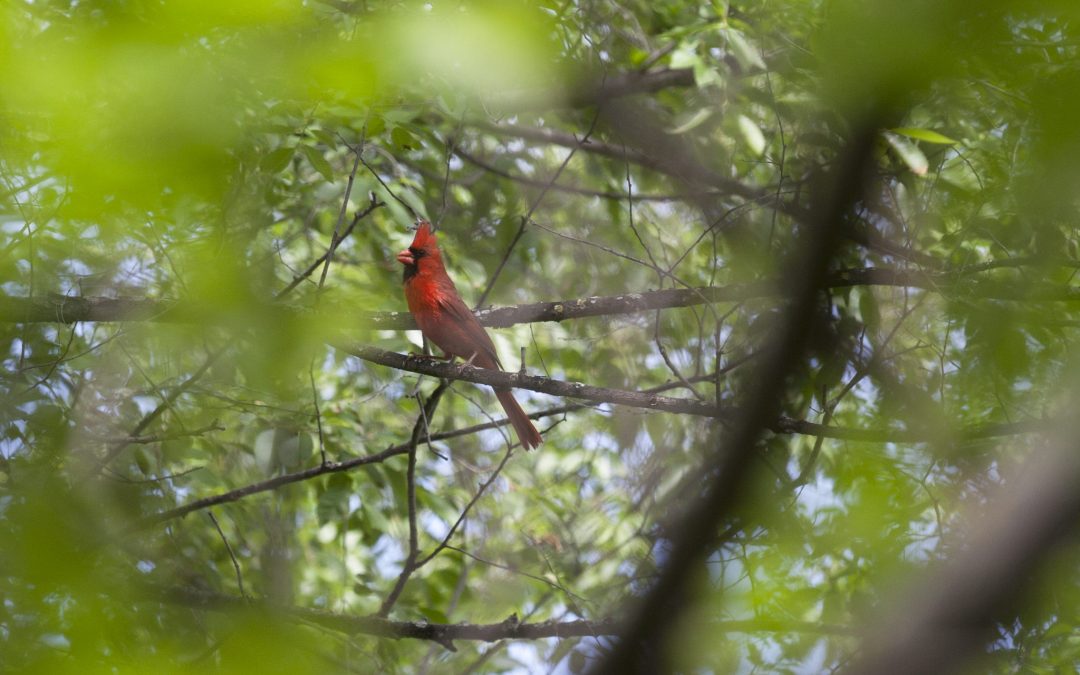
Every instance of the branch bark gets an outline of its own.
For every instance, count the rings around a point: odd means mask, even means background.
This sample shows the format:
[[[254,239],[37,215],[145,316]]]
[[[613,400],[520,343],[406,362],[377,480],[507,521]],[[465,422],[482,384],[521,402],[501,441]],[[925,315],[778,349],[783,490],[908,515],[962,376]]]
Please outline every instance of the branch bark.
[[[452,641],[459,640],[491,642],[510,639],[523,640],[609,636],[617,634],[622,625],[614,619],[558,621],[522,623],[511,618],[499,623],[485,624],[443,624],[423,622],[394,621],[373,616],[356,616],[298,607],[280,607],[232,596],[179,589],[157,592],[169,602],[207,611],[248,611],[255,607],[319,625],[349,635],[368,635],[398,639],[414,639],[434,641],[453,651]],[[805,621],[782,621],[766,619],[721,620],[708,623],[711,628],[719,632],[756,632],[855,635],[858,630],[846,626]]]
[[[483,308],[476,313],[481,323],[489,327],[505,327],[517,324],[630,314],[648,311],[696,306],[710,302],[734,302],[779,296],[779,280],[761,280],[722,286],[674,289]],[[839,270],[829,275],[824,287],[832,289],[860,286],[879,286],[917,288],[955,297],[1028,302],[1080,302],[1080,288],[1068,285],[1026,282],[1019,284],[1004,280],[968,280],[970,276],[999,268],[988,263],[945,272],[932,272],[886,268],[866,268]],[[141,321],[214,323],[215,314],[193,302],[131,298],[73,297],[22,297],[0,296],[0,323],[56,323]],[[361,312],[350,308],[350,313],[357,317],[356,326],[372,330],[407,330],[417,328],[408,312]],[[262,311],[286,313],[297,311],[284,305],[267,303]]]
[[[513,372],[497,371],[390,352],[369,346],[353,346],[345,349],[350,353],[365,360],[401,370],[442,378],[460,380],[497,387],[507,387],[531,390],[552,395],[673,413],[710,417],[733,423],[742,418],[748,410],[729,406],[718,406],[713,403],[695,399],[661,396],[650,391],[632,391],[600,387]],[[933,430],[924,429],[852,428],[826,425],[779,415],[766,423],[766,429],[779,434],[797,434],[853,441],[878,443],[899,442],[917,443],[947,440]],[[974,425],[959,428],[952,439],[961,442],[1028,433],[1049,432],[1061,423],[1058,419],[1050,418],[1015,422]]]
[[[668,397],[644,392],[613,389],[525,374],[521,372],[511,372],[480,368],[467,364],[453,364],[426,357],[400,354],[365,345],[357,345],[343,348],[347,352],[364,360],[393,368],[447,379],[462,380],[491,386],[497,388],[520,388],[554,395],[641,408],[709,417],[721,417],[720,409],[711,403],[688,399]]]

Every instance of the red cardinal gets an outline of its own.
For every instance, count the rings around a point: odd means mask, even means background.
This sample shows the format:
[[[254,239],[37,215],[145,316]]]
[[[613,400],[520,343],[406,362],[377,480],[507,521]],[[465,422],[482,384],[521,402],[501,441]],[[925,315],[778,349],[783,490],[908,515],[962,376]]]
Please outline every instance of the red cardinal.
[[[457,356],[481,368],[503,370],[491,339],[462,299],[444,267],[434,234],[429,223],[421,220],[412,244],[397,255],[397,260],[404,265],[404,288],[408,307],[424,336],[449,356]],[[523,447],[528,450],[538,446],[542,442],[542,438],[508,388],[494,390]]]

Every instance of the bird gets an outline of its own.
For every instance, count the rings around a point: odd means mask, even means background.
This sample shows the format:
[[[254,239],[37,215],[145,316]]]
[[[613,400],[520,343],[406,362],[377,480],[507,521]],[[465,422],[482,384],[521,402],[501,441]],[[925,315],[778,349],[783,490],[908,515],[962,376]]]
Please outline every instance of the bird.
[[[502,366],[490,337],[463,300],[445,268],[432,226],[428,221],[420,219],[411,245],[397,254],[396,258],[403,266],[403,285],[408,308],[424,336],[442,350],[448,358],[458,357],[475,366],[502,371]],[[543,439],[509,389],[495,388],[495,393],[522,445],[527,451],[539,446]]]

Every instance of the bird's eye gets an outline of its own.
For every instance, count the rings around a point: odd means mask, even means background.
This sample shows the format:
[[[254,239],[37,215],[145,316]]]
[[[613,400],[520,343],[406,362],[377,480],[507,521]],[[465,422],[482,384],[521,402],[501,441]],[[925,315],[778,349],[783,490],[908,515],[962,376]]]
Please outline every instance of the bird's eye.
[[[423,249],[419,249],[411,246],[408,250],[413,255],[414,259],[418,259],[424,255]]]

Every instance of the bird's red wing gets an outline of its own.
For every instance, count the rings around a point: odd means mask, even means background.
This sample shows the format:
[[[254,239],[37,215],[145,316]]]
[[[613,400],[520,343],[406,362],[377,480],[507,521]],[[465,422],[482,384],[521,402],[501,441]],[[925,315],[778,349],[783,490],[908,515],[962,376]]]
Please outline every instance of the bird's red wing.
[[[455,344],[449,344],[449,352],[467,360],[474,352],[473,365],[488,368],[502,368],[492,340],[473,313],[457,295],[440,298],[441,307],[450,321],[443,322],[453,324],[453,336],[445,336]]]

